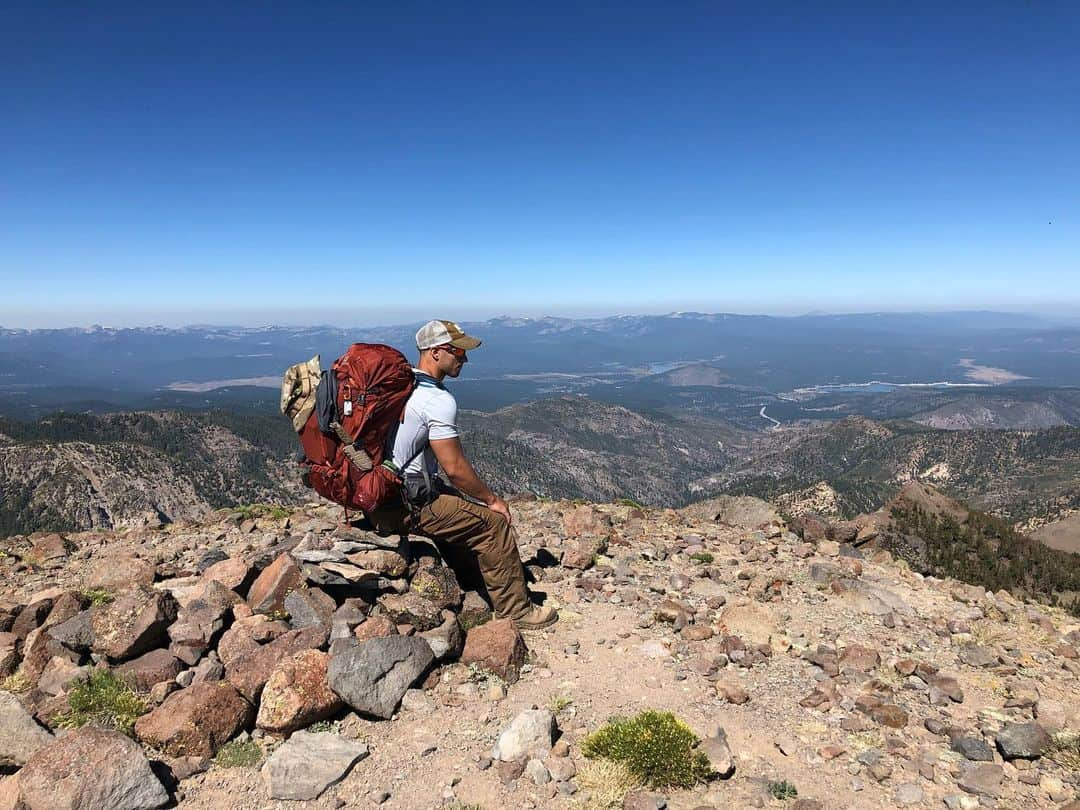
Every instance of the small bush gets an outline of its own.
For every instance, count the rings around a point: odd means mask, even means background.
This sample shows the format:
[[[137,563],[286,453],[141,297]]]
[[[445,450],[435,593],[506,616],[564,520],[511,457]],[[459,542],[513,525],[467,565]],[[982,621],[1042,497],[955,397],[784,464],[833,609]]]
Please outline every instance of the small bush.
[[[783,781],[770,781],[768,784],[768,791],[773,798],[780,800],[786,800],[796,798],[798,794],[795,786],[784,779]]]
[[[68,728],[76,728],[88,724],[115,729],[131,737],[136,719],[148,710],[146,704],[125,684],[112,673],[106,670],[97,670],[92,673],[89,679],[74,686],[68,695],[69,709],[57,718],[57,725]]]
[[[570,706],[573,702],[572,698],[562,695],[553,695],[549,702],[548,707],[553,714],[557,715]]]
[[[711,770],[707,757],[701,752],[693,750],[699,740],[688,726],[669,712],[648,710],[631,719],[616,718],[583,741],[581,750],[588,758],[600,757],[625,763],[632,773],[651,788],[678,787],[688,788],[708,778]]]
[[[618,503],[624,506],[640,509],[644,509],[644,506],[636,500],[626,497],[628,498],[619,498]]]
[[[81,592],[81,596],[93,606],[99,606],[111,603],[115,599],[115,595],[109,590],[98,588],[93,589],[88,589]]]
[[[698,563],[705,564],[710,564],[714,562],[714,556],[708,552],[697,552],[691,555],[690,554],[690,559]]]
[[[259,765],[263,758],[263,752],[257,742],[250,740],[233,740],[221,747],[214,759],[215,765],[222,768],[250,768]]]

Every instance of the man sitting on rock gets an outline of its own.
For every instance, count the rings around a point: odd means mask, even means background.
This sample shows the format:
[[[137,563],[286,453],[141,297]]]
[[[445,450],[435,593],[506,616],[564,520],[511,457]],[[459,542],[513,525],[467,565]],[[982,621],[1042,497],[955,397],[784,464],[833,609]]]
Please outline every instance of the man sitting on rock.
[[[467,352],[481,346],[480,340],[465,334],[455,322],[433,319],[416,332],[419,366],[413,369],[419,382],[406,405],[403,421],[394,438],[393,462],[404,469],[409,507],[385,506],[368,516],[379,531],[391,533],[407,530],[432,539],[460,572],[461,552],[467,551],[478,568],[498,618],[510,617],[521,630],[541,629],[557,621],[557,611],[549,606],[531,605],[508,505],[480,479],[465,455],[458,436],[456,399],[442,384],[446,377],[457,378],[468,359]]]

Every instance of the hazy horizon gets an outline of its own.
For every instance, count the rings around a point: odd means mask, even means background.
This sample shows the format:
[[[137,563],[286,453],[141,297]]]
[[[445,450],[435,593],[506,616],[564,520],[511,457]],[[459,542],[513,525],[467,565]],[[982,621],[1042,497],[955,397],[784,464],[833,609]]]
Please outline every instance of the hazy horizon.
[[[838,310],[806,309],[798,311],[772,311],[699,308],[639,310],[631,309],[536,311],[495,310],[480,312],[430,312],[417,309],[394,312],[385,310],[366,316],[357,312],[333,314],[323,311],[305,316],[301,310],[264,317],[254,313],[238,317],[235,311],[229,316],[214,311],[158,317],[148,315],[138,318],[89,318],[78,320],[71,318],[40,321],[27,321],[20,318],[7,318],[0,314],[0,329],[31,330],[109,328],[238,328],[303,327],[362,328],[406,325],[425,321],[433,317],[443,317],[465,322],[482,322],[502,318],[540,319],[545,317],[584,320],[631,316],[666,316],[684,313],[754,317],[794,318],[814,316],[979,314],[1026,318],[1042,321],[1048,326],[1080,326],[1080,309],[1053,312],[986,307],[888,308]]]

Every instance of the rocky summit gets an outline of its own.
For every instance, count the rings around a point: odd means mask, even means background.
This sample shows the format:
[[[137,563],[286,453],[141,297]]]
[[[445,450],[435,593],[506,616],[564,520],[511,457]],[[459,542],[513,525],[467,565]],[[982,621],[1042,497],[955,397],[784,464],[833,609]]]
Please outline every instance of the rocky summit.
[[[27,810],[182,807],[233,810],[292,807],[693,808],[1076,807],[1080,775],[1080,623],[1065,612],[956,581],[921,575],[884,549],[861,544],[856,532],[802,517],[788,525],[770,505],[752,498],[700,503],[681,511],[521,499],[512,504],[532,589],[561,611],[557,625],[524,636],[492,613],[466,572],[453,572],[423,539],[385,538],[343,523],[341,510],[321,503],[262,515],[220,510],[205,520],[123,530],[11,537],[0,556],[0,807]],[[696,737],[694,786],[657,788],[617,780],[586,755],[585,740],[613,717],[632,717],[646,710],[674,713]]]

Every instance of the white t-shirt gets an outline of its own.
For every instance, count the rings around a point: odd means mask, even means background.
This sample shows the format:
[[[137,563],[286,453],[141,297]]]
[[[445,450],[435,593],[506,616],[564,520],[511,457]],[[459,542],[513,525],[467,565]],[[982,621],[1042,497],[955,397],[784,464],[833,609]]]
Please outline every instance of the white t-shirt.
[[[457,405],[454,396],[426,373],[414,368],[419,383],[406,403],[403,422],[399,425],[394,442],[393,461],[399,468],[423,446],[425,451],[411,461],[404,473],[421,473],[425,463],[430,474],[434,475],[438,469],[437,460],[428,445],[428,441],[457,437],[459,433],[456,425]]]

